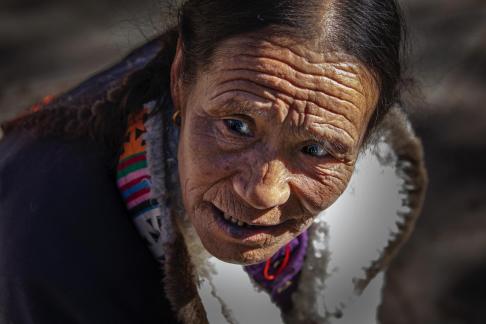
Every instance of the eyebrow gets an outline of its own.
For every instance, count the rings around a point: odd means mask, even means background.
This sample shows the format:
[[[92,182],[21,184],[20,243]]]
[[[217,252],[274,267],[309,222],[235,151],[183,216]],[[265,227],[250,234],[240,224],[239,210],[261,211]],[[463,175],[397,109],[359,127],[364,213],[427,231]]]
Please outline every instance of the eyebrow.
[[[220,112],[235,114],[243,114],[248,115],[254,117],[260,116],[261,118],[262,116],[269,121],[272,113],[270,108],[258,107],[255,103],[249,100],[243,99],[229,98],[231,99],[225,100],[222,104],[218,104],[214,109],[215,111]]]

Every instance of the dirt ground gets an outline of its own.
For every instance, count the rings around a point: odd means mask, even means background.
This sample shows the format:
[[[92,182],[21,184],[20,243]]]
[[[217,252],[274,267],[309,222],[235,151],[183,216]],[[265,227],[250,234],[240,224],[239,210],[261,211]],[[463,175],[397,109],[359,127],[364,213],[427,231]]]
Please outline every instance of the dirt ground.
[[[429,191],[423,214],[411,239],[391,266],[381,316],[385,324],[419,323],[430,324],[486,324],[486,53],[486,2],[482,0],[401,0],[410,25],[412,50],[410,61],[411,74],[416,77],[422,94],[407,95],[406,107],[424,144],[430,179]],[[114,62],[128,50],[156,33],[164,20],[162,12],[165,7],[152,0],[129,1],[99,0],[70,1],[52,0],[1,0],[0,5],[0,120],[10,117],[24,107],[46,94],[55,94],[67,89],[96,71]]]

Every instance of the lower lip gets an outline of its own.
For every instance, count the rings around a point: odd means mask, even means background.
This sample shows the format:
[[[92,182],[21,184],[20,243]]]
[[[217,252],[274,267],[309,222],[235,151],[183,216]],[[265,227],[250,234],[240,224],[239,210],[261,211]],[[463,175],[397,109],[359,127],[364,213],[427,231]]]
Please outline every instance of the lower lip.
[[[257,245],[262,246],[275,244],[278,237],[287,231],[288,227],[287,222],[274,226],[246,227],[239,226],[223,218],[223,212],[211,204],[213,212],[212,215],[219,229],[227,236],[238,241],[238,242],[253,245]]]

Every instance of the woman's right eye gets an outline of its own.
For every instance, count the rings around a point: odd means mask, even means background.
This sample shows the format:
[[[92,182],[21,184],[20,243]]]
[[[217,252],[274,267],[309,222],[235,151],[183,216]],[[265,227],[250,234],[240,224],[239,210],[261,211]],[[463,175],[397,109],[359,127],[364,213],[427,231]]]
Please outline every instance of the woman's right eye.
[[[302,151],[305,154],[320,158],[324,157],[328,155],[328,153],[324,146],[325,145],[315,143],[314,144],[308,145],[303,148]]]
[[[241,120],[237,119],[225,119],[224,122],[227,128],[231,131],[241,136],[247,137],[252,136],[251,130],[249,124]]]

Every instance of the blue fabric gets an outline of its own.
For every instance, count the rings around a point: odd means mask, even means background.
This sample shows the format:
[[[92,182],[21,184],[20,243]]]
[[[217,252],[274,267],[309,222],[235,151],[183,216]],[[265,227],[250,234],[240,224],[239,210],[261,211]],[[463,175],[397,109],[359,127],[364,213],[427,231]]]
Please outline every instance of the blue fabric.
[[[87,140],[36,139],[26,133],[14,133],[0,141],[0,323],[36,324],[77,323],[81,324],[112,323],[123,324],[134,323],[171,323],[175,322],[169,303],[164,294],[162,283],[162,272],[134,227],[117,189],[114,172],[95,143]]]

